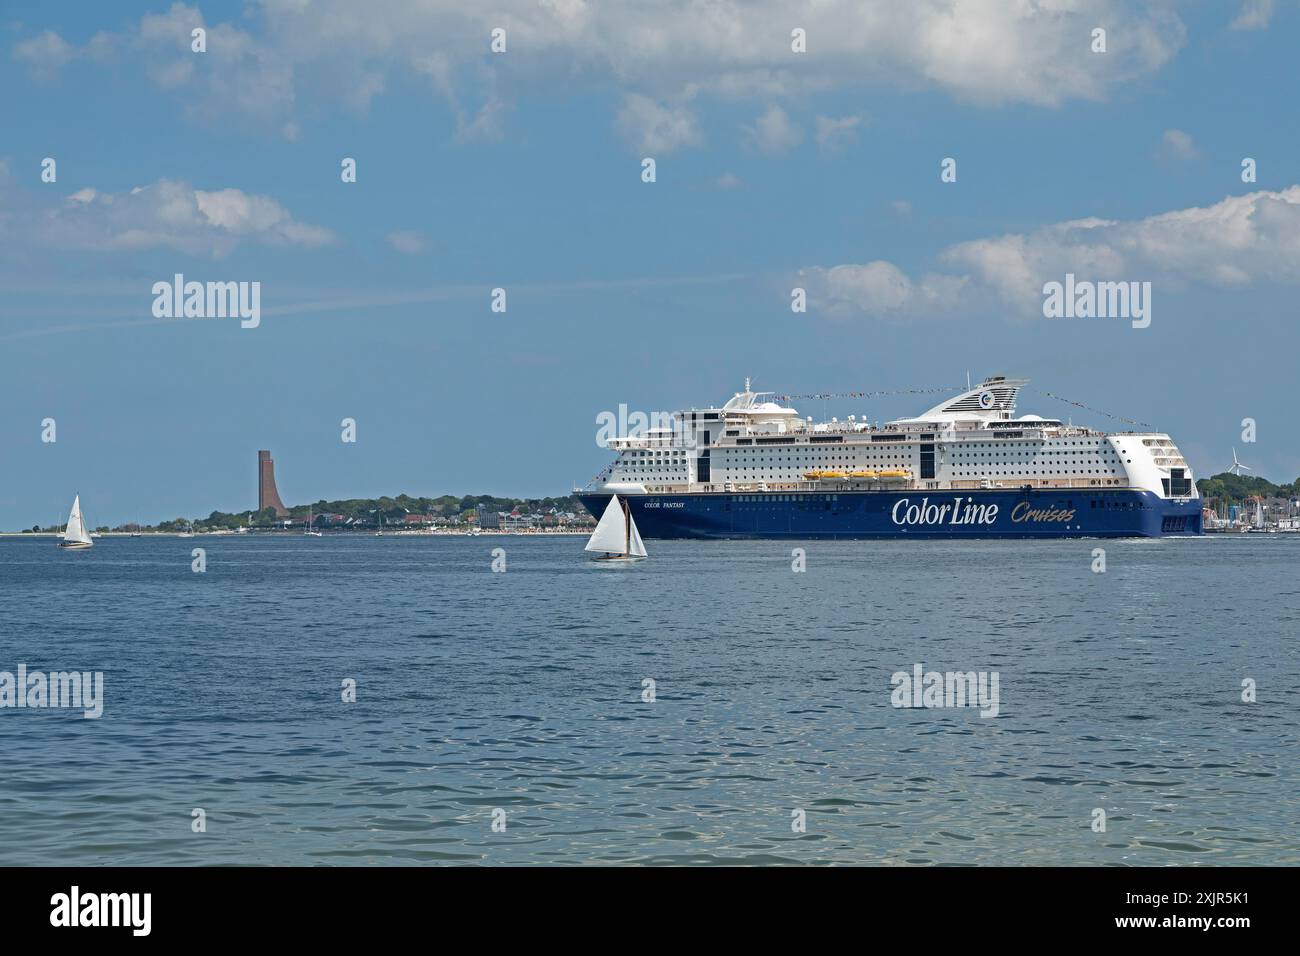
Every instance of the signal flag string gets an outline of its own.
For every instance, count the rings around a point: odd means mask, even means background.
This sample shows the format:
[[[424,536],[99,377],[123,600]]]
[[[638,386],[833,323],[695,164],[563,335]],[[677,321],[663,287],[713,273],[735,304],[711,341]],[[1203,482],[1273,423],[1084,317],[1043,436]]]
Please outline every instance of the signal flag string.
[[[960,392],[966,390],[964,386],[944,386],[942,387],[919,388],[867,391],[859,391],[836,393],[823,393],[791,395],[784,394],[774,395],[775,400],[780,401],[803,400],[822,400],[852,398],[862,398],[897,395],[938,393],[949,392]]]
[[[830,393],[786,394],[774,395],[775,400],[782,402],[797,400],[825,400],[870,398],[886,396],[941,393],[950,392],[962,392],[967,390],[966,386],[956,385],[952,386]],[[1034,389],[1026,389],[1109,419],[1145,428],[1153,427],[1148,423],[1109,413],[1053,393]]]
[[[1154,427],[1147,423],[1116,415],[1100,410],[1084,404],[1049,392],[1031,389],[1037,393],[1102,416],[1110,419],[1145,428]]]

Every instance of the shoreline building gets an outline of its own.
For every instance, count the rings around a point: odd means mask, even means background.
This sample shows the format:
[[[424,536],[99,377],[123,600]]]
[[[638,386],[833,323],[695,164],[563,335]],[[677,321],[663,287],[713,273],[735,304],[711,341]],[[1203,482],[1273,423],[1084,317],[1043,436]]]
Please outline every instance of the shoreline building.
[[[276,485],[274,471],[274,463],[268,450],[258,450],[258,512],[262,511],[269,507],[274,509],[278,517],[288,516],[288,510],[284,505],[279,495]]]

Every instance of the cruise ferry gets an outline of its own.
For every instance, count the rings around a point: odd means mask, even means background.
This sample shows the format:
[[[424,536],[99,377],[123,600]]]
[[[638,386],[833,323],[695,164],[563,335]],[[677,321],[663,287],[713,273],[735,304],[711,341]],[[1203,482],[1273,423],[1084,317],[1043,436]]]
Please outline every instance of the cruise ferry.
[[[994,376],[917,416],[875,425],[853,418],[817,423],[775,400],[773,393],[751,391],[749,383],[722,406],[676,412],[670,425],[610,440],[617,457],[588,487],[576,490],[587,509],[599,516],[613,493],[627,501],[644,538],[1010,538],[1191,536],[1202,534],[1201,502],[1190,468],[1169,435],[1156,432],[1102,432],[1031,414],[1017,416],[1016,399],[1028,380]]]

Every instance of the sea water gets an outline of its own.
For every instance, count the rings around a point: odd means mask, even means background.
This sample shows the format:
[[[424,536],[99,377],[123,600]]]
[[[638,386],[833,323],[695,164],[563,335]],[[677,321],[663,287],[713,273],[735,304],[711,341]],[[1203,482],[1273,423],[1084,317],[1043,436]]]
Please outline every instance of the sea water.
[[[879,864],[1298,864],[1300,534],[1124,541],[648,542],[648,560],[616,566],[589,561],[578,536],[248,536],[100,538],[89,552],[60,552],[49,538],[0,538],[0,671],[103,673],[101,716],[55,707],[0,707],[0,864],[529,864],[700,863]],[[996,674],[996,717],[968,706],[898,706],[895,674]]]

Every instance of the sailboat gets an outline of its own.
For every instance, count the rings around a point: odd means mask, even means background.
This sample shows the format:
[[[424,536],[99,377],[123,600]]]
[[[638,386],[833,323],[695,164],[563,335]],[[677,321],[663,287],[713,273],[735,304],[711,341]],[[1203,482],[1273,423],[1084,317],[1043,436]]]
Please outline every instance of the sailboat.
[[[629,505],[617,495],[612,495],[594,532],[586,545],[585,550],[599,553],[594,560],[613,561],[632,561],[645,558],[647,553],[632,516]]]
[[[70,549],[88,549],[94,545],[86,529],[80,506],[78,494],[74,500],[63,538],[59,543],[58,547]]]
[[[306,526],[304,533],[305,536],[314,536],[318,537],[322,536],[322,532],[313,529],[313,515],[312,510],[309,506],[309,513]]]

